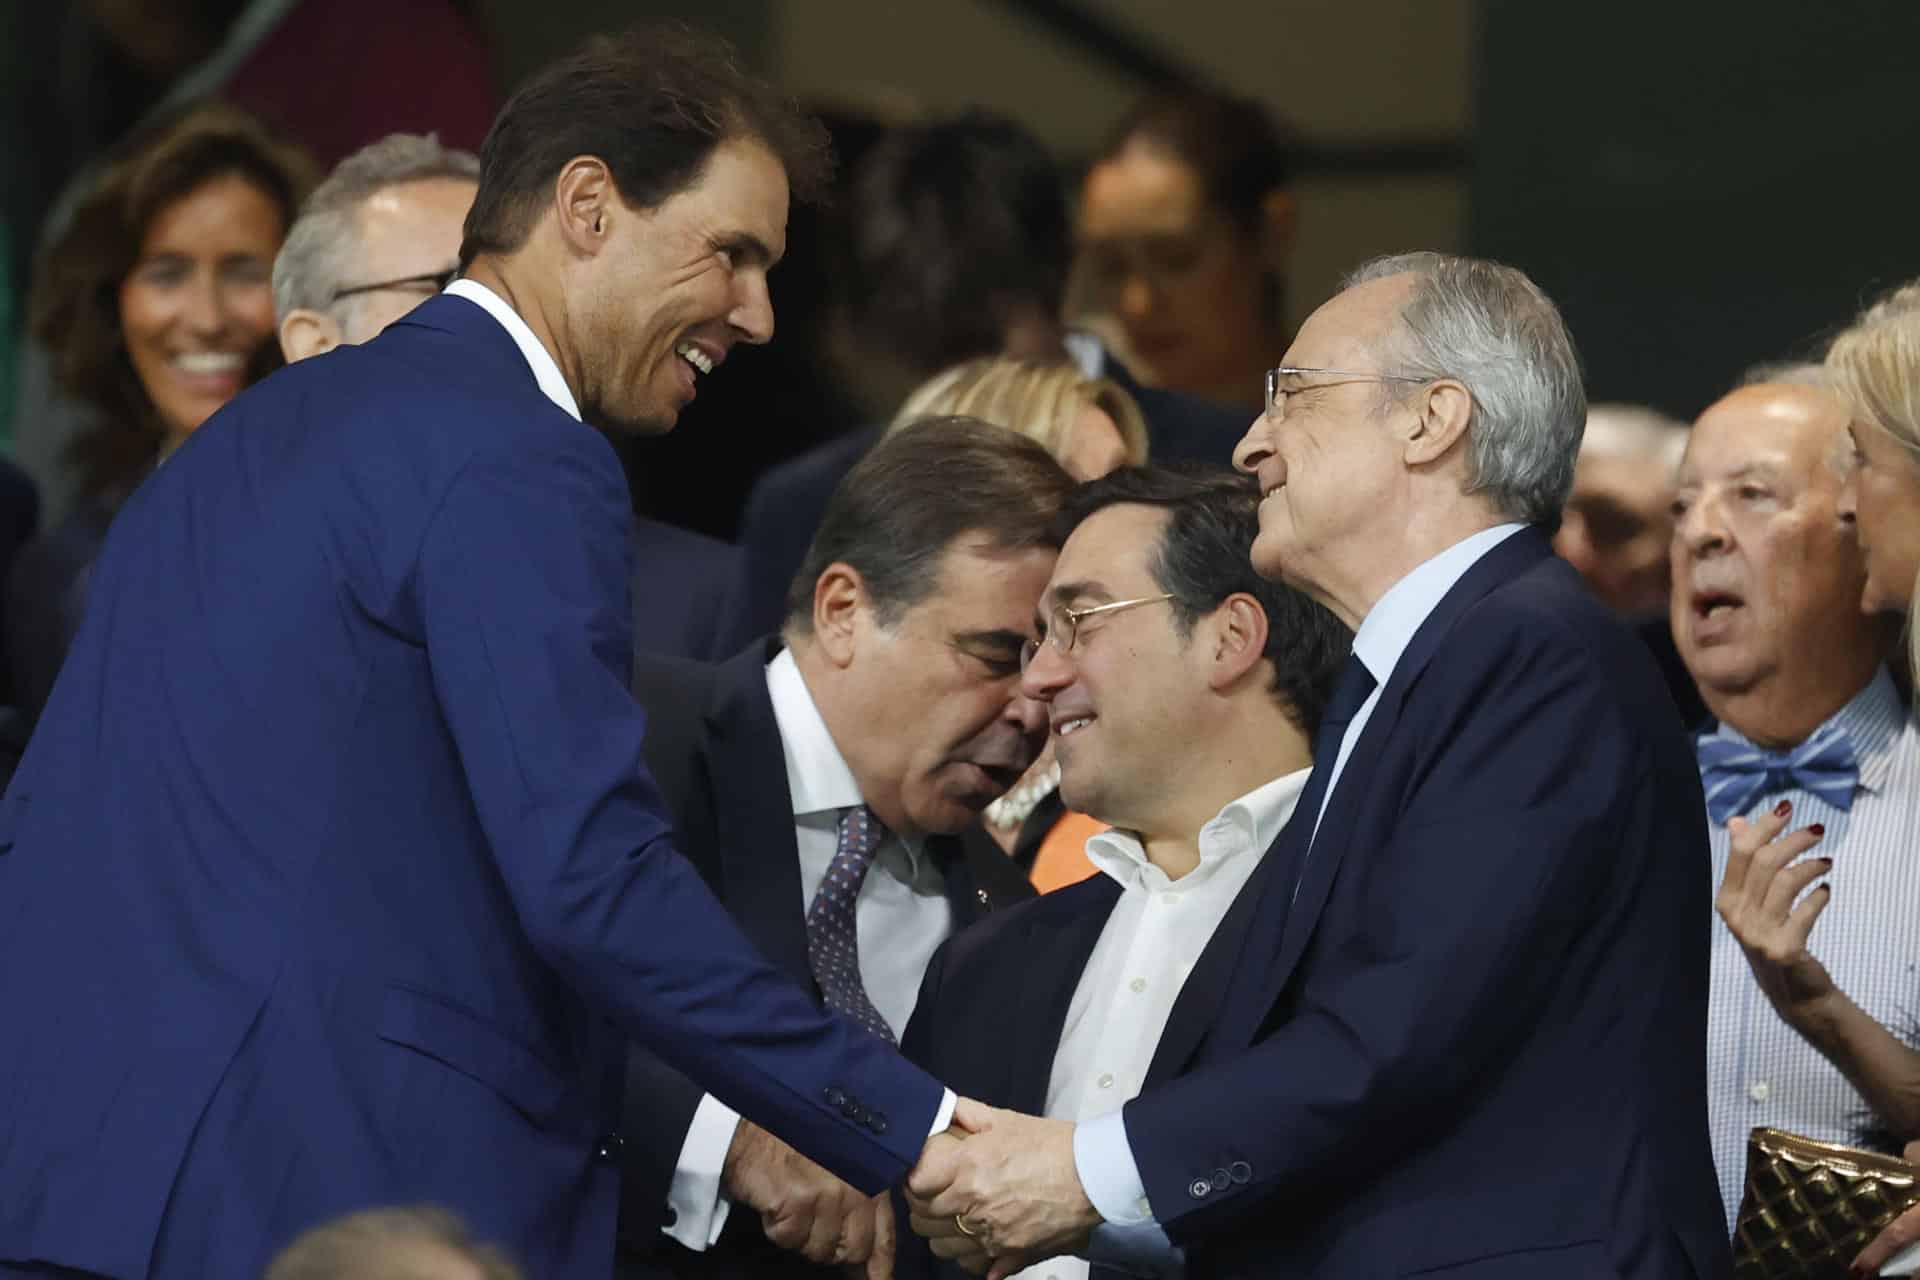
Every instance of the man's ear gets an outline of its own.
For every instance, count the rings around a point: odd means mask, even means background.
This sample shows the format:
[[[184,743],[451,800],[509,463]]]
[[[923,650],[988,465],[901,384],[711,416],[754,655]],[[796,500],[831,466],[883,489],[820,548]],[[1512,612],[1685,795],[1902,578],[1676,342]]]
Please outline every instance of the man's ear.
[[[1441,378],[1419,389],[1414,402],[1415,417],[1407,430],[1405,459],[1408,465],[1415,467],[1432,465],[1446,457],[1455,445],[1464,441],[1472,413],[1472,395],[1464,385],[1453,378]]]
[[[812,636],[815,646],[834,665],[845,668],[853,660],[861,633],[868,619],[869,601],[863,578],[857,569],[843,562],[836,561],[825,568],[816,580],[812,614]]]
[[[1268,620],[1264,607],[1250,593],[1236,592],[1223,601],[1208,621],[1213,649],[1209,674],[1209,687],[1216,692],[1225,691],[1240,681],[1264,659],[1269,630]]]
[[[569,160],[561,170],[555,186],[555,206],[559,231],[563,240],[575,253],[588,257],[596,256],[606,243],[615,219],[626,211],[618,196],[617,187],[605,162],[596,156],[582,155]]]
[[[324,313],[299,307],[289,312],[279,325],[279,341],[284,358],[289,364],[329,351],[342,344],[343,336],[339,324],[330,316]]]

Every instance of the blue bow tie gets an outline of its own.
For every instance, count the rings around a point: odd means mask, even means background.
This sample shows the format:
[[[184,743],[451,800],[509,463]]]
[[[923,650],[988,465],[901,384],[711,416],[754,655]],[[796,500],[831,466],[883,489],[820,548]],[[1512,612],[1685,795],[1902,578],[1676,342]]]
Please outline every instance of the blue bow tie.
[[[1850,810],[1858,777],[1858,767],[1852,743],[1841,726],[1829,723],[1791,751],[1773,752],[1718,736],[1703,737],[1698,744],[1698,758],[1709,814],[1715,823],[1724,825],[1730,817],[1746,813],[1764,795],[1790,789],[1806,790],[1841,811]]]

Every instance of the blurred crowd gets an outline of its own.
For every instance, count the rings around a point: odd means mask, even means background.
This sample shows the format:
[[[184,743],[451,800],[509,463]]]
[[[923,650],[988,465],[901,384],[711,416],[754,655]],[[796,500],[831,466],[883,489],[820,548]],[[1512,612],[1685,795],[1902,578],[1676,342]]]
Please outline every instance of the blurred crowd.
[[[823,112],[841,160],[826,203],[794,208],[774,289],[779,337],[718,353],[682,344],[700,395],[679,426],[707,452],[667,460],[650,441],[617,440],[629,483],[631,690],[648,715],[644,751],[684,853],[758,947],[843,1012],[964,1094],[1016,1110],[1086,1122],[1149,1089],[1213,939],[1347,721],[1336,687],[1365,614],[1256,569],[1278,495],[1340,464],[1337,439],[1290,453],[1283,434],[1334,394],[1354,397],[1350,430],[1405,385],[1459,379],[1480,414],[1534,412],[1503,372],[1541,350],[1521,283],[1485,303],[1417,254],[1393,268],[1432,280],[1431,313],[1388,373],[1288,327],[1295,215],[1288,130],[1261,105],[1217,92],[1151,94],[1121,117],[1074,183],[1028,128],[985,109],[902,121]],[[1584,405],[1575,375],[1571,475],[1529,482],[1552,503],[1522,512],[1638,647],[1614,693],[1628,716],[1690,747],[1704,807],[1660,847],[1703,886],[1687,943],[1663,938],[1677,972],[1705,948],[1705,1024],[1668,1049],[1704,1075],[1704,1116],[1726,1239],[1740,1217],[1750,1130],[1762,1126],[1899,1155],[1920,1124],[1920,731],[1911,696],[1920,643],[1908,622],[1920,573],[1920,281],[1827,323],[1812,360],[1755,350],[1750,373],[1687,422],[1633,403]],[[16,290],[11,464],[0,468],[0,681],[8,771],[36,748],[43,718],[91,716],[94,704],[55,695],[95,597],[95,569],[117,526],[203,425],[291,364],[336,362],[444,292],[470,266],[486,124],[499,104],[469,12],[449,0],[415,0],[389,40],[333,53],[340,1],[187,7],[177,28],[135,4],[36,9],[21,33],[93,74],[84,103],[72,76],[46,77],[36,118],[49,136],[17,153],[7,215]],[[848,1255],[779,1226],[785,1191],[828,1175],[755,1155],[745,1122],[662,1063],[634,1056],[620,1126],[619,1274],[771,1274]],[[443,1211],[387,1208],[278,1241],[268,1278],[516,1275],[512,1264]],[[1339,482],[1317,516],[1336,545],[1403,494]],[[989,1098],[955,1026],[1037,1066],[1004,1096]],[[838,904],[850,809],[886,819]],[[1035,1264],[1047,1280],[1120,1264],[1097,1257]],[[816,953],[836,926],[859,944],[838,969]],[[901,1269],[950,1266],[936,1233],[932,1253],[900,1245]],[[1876,1262],[1920,1233],[1905,1217],[1869,1251]],[[1226,1158],[1193,1200],[1247,1180]],[[298,450],[259,454],[246,466],[305,465]],[[692,503],[740,515],[684,527]],[[1016,918],[1065,949],[1011,937]],[[1575,1256],[1533,1274],[1582,1274]],[[1658,978],[1632,999],[1666,1005]],[[1407,492],[1440,464],[1413,461]],[[1301,557],[1334,554],[1301,533]]]

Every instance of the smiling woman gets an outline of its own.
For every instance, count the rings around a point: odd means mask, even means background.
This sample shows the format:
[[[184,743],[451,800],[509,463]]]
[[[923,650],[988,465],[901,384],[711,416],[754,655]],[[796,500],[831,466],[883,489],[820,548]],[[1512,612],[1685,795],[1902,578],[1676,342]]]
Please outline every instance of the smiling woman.
[[[114,512],[151,468],[228,400],[279,363],[270,279],[274,255],[314,175],[310,159],[250,117],[229,107],[202,103],[166,116],[133,135],[92,178],[66,226],[46,244],[35,264],[28,314],[33,336],[48,349],[59,386],[90,409],[93,421],[71,448],[83,498],[67,519],[24,548],[7,585],[8,657],[14,668],[15,689],[30,716],[43,704],[79,618],[88,570]]]

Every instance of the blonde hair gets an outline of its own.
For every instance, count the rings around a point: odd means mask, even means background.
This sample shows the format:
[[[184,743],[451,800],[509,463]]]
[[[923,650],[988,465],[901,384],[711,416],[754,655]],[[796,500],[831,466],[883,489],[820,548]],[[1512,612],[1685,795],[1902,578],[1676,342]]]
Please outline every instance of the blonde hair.
[[[1148,435],[1144,418],[1131,396],[1112,380],[1087,376],[1072,364],[997,356],[973,359],[948,369],[925,382],[908,397],[887,429],[889,434],[927,417],[967,416],[1005,427],[1036,441],[1057,459],[1062,457],[1079,416],[1088,408],[1099,409],[1113,421],[1124,443],[1126,465],[1141,465],[1148,457]]]
[[[1836,392],[1844,399],[1855,419],[1886,433],[1920,458],[1920,280],[1893,289],[1867,308],[1830,346],[1825,361]],[[1915,614],[1920,611],[1920,582],[1917,578],[1909,604],[1907,624],[1911,670],[1920,676],[1920,628],[1915,627]]]

